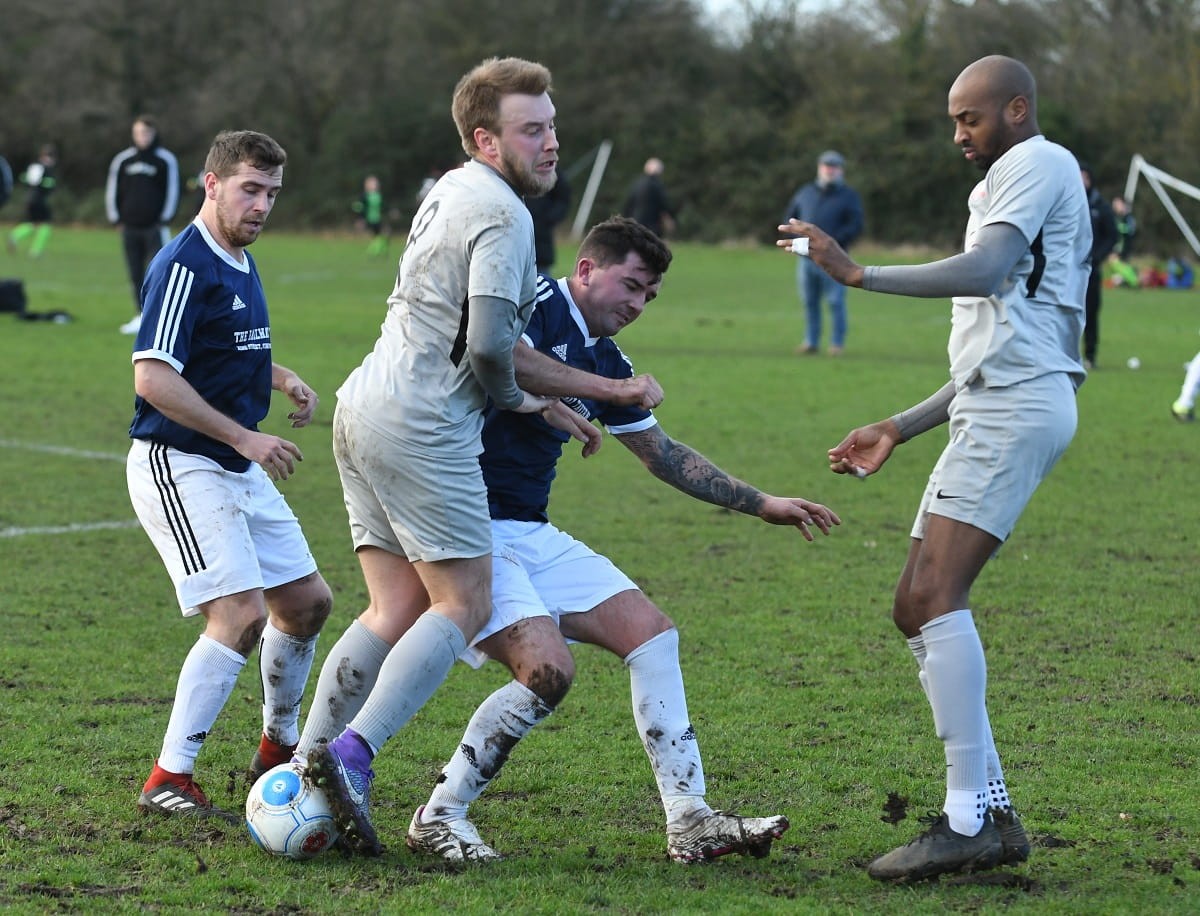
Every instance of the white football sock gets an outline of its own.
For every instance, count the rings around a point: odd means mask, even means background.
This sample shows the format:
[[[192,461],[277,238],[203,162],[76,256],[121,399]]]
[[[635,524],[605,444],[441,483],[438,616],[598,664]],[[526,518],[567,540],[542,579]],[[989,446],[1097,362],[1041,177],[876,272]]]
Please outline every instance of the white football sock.
[[[995,807],[1005,810],[1010,809],[1012,805],[1006,787],[1000,760],[996,747],[985,707],[985,725],[987,740],[987,775],[988,801],[989,807]]]
[[[947,771],[947,799],[943,810],[949,816],[951,828],[961,835],[974,836],[981,829],[988,805],[987,768],[986,661],[970,610],[962,609],[936,618],[920,628],[926,650],[924,673],[937,734],[944,742]]]
[[[196,758],[217,717],[233,691],[238,676],[246,661],[244,657],[208,636],[201,634],[189,652],[180,671],[175,698],[158,762],[161,768],[171,773],[190,774],[194,772]]]
[[[987,738],[988,807],[1011,808],[1011,802],[1007,792],[999,757],[994,742],[990,724],[986,717],[986,706],[985,709],[985,729]],[[926,652],[923,635],[919,634],[906,640],[920,668],[919,677],[922,688],[928,698],[927,679],[924,670]]]
[[[421,615],[390,651],[380,670],[378,679],[366,701],[349,725],[376,753],[398,732],[432,695],[447,676],[455,661],[466,648],[466,640],[461,630],[449,619],[431,610]]]
[[[1194,407],[1197,392],[1200,388],[1200,352],[1187,364],[1184,382],[1182,386],[1179,400],[1188,408]]]
[[[477,709],[470,721],[458,748],[444,769],[424,809],[422,821],[451,820],[466,816],[467,808],[486,788],[499,772],[518,742],[553,711],[537,694],[514,679],[492,693]]]
[[[271,741],[284,746],[296,745],[299,737],[299,713],[304,690],[311,667],[318,636],[293,636],[284,633],[267,621],[260,642],[260,673],[263,691],[263,732]]]
[[[306,757],[320,740],[331,741],[339,735],[347,724],[359,711],[376,683],[381,668],[391,647],[356,618],[331,649],[322,667],[297,750],[298,755]]]
[[[634,719],[653,770],[663,803],[668,826],[711,811],[704,798],[706,791],[704,774],[697,740],[689,718],[678,650],[679,640],[677,629],[672,628],[648,640],[623,659],[629,668]]]

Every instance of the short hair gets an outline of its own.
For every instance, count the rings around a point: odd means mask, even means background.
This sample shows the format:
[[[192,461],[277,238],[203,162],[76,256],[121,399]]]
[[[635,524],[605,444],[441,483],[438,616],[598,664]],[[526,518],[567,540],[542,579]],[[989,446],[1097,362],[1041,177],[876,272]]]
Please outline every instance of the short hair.
[[[287,158],[286,151],[273,139],[264,133],[245,131],[222,131],[215,138],[205,160],[205,172],[214,172],[220,179],[232,175],[240,164],[246,163],[261,171],[268,171],[285,165]]]
[[[453,94],[452,115],[459,133],[464,151],[471,157],[479,151],[474,139],[474,131],[481,127],[493,133],[500,133],[500,103],[503,96],[515,94],[538,96],[551,90],[551,73],[544,65],[518,58],[490,58],[480,63],[460,79]]]
[[[666,273],[673,256],[665,242],[651,230],[635,220],[622,216],[614,216],[593,226],[582,241],[577,256],[589,258],[602,268],[624,261],[630,252],[636,252],[650,270],[660,276]]]
[[[141,114],[134,118],[133,124],[141,123],[153,130],[157,133],[158,127],[157,119],[153,115],[147,114]]]

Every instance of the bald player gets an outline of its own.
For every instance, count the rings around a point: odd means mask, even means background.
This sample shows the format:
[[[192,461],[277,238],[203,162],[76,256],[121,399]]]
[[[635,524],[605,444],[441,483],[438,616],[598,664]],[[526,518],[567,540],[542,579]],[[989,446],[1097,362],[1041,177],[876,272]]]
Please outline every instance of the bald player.
[[[909,553],[894,594],[893,619],[908,641],[945,750],[947,791],[942,810],[916,839],[872,861],[867,872],[878,880],[910,881],[1022,862],[1029,854],[1029,840],[1009,800],[985,705],[986,661],[970,608],[970,589],[985,564],[1007,538],[1033,493],[1066,449],[1077,426],[1075,391],[1086,376],[1079,354],[1091,242],[1090,211],[1073,154],[1043,137],[1038,128],[1035,79],[1023,63],[1003,56],[987,56],[971,64],[954,80],[948,98],[956,145],[985,175],[971,193],[963,253],[930,264],[861,267],[816,226],[792,220],[780,232],[809,239],[809,256],[839,282],[872,291],[911,297],[951,297],[950,381],[923,402],[891,417],[853,430],[828,455],[834,473],[868,475],[879,471],[897,445],[948,422],[949,441],[932,471],[912,527]]]

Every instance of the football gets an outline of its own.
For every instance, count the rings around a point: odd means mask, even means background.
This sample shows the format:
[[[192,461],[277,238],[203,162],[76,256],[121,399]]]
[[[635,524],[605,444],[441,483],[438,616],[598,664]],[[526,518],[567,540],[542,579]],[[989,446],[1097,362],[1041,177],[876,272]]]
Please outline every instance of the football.
[[[294,761],[274,767],[262,775],[250,790],[246,803],[246,821],[249,832],[258,846],[270,854],[296,859],[311,858],[329,849],[337,840],[338,834],[330,807],[324,793],[307,783],[303,777],[304,763]]]

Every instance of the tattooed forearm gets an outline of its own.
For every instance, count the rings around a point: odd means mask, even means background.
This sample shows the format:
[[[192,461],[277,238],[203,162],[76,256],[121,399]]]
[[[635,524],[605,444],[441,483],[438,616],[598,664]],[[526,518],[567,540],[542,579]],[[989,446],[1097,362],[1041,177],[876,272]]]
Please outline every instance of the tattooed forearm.
[[[729,475],[691,447],[670,438],[658,426],[644,432],[620,435],[619,439],[640,459],[654,476],[693,497],[709,503],[751,515],[758,515],[764,495],[754,487]]]

